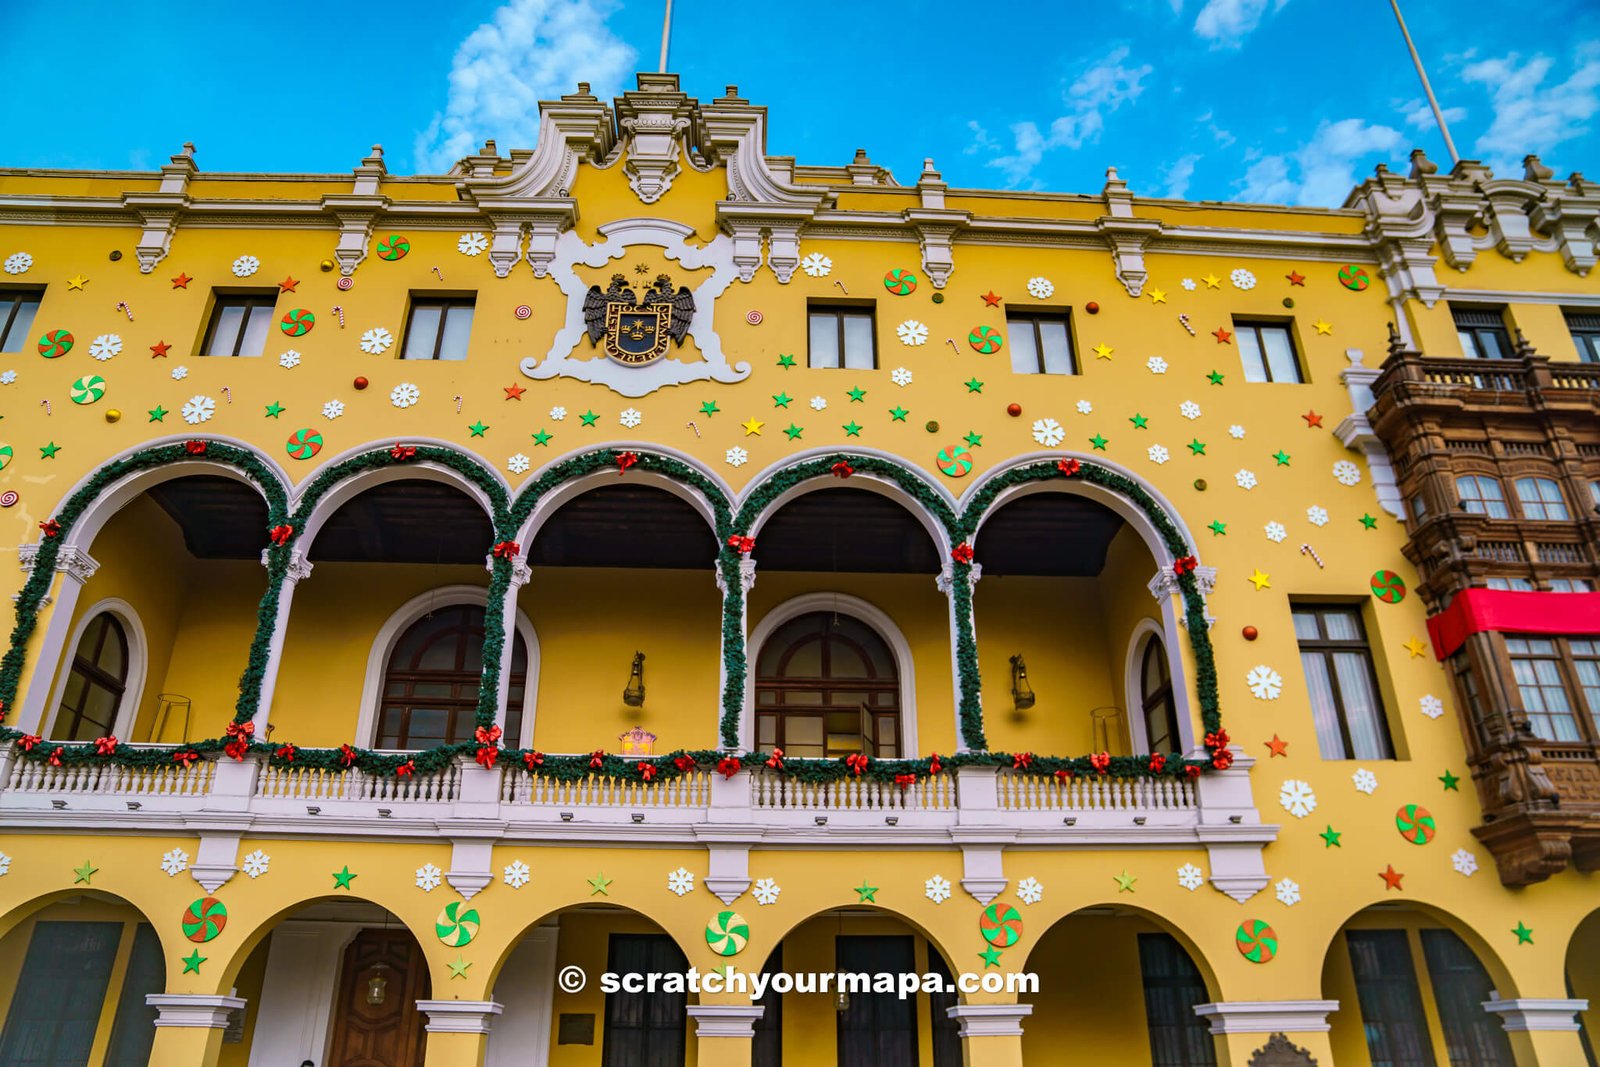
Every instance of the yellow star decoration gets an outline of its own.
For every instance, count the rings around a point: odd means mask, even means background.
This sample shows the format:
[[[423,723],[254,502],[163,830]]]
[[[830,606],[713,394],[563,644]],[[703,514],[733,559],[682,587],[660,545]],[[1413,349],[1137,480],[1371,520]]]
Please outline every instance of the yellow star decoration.
[[[1246,579],[1253,583],[1257,591],[1266,588],[1270,588],[1269,575],[1256,568],[1253,574]]]
[[[1104,359],[1110,359],[1114,349],[1102,342],[1102,343],[1094,347],[1093,350],[1096,354],[1097,358]]]
[[[83,290],[89,279],[81,275],[76,275],[68,280],[68,290]]]
[[[1125,868],[1122,873],[1113,876],[1119,886],[1118,892],[1135,892],[1134,887],[1136,877],[1130,875]]]
[[[1418,658],[1423,656],[1427,647],[1424,643],[1414,636],[1402,646],[1408,650],[1411,658]]]
[[[1152,288],[1150,294],[1153,303],[1166,303],[1166,293],[1158,288]]]
[[[1221,279],[1211,274],[1209,274],[1202,279],[1208,289],[1215,289],[1220,288]]]
[[[1319,319],[1313,324],[1318,335],[1331,335],[1333,329],[1331,324]]]
[[[742,424],[746,436],[753,435],[760,435],[764,422],[757,420],[754,417]]]

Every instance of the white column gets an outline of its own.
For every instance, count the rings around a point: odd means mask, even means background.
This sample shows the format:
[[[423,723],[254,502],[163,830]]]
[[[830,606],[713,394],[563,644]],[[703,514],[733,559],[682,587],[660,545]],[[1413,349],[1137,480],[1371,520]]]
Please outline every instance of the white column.
[[[739,562],[741,592],[739,634],[746,653],[746,666],[744,688],[741,698],[741,718],[745,718],[751,704],[753,657],[748,646],[748,598],[756,578],[756,560],[746,555]],[[716,705],[715,736],[718,748],[727,748],[722,739],[721,731],[723,708],[720,696],[725,693],[728,681],[726,663],[727,644],[725,636],[720,644],[719,667],[719,699]],[[729,590],[724,579],[720,559],[715,569],[716,585],[723,595],[723,602],[718,611],[724,611]],[[740,721],[740,740],[748,736],[750,749],[757,749],[752,723]],[[722,617],[719,613],[719,634],[722,630]],[[736,743],[730,751],[737,751],[740,746]]]
[[[1212,1035],[1232,1033],[1289,1033],[1326,1032],[1331,1029],[1326,1016],[1339,1008],[1338,1000],[1282,1000],[1266,1001],[1215,1002],[1195,1005],[1194,1012],[1208,1022]]]
[[[531,567],[519,557],[511,561],[512,571],[503,606],[501,622],[505,638],[496,685],[495,722],[504,730],[504,719],[516,634],[516,622],[519,592],[531,579]],[[520,738],[504,736],[501,742],[503,746],[513,748],[520,747]],[[523,730],[532,741],[534,722],[524,722]],[[492,575],[496,559],[491,553],[486,562],[486,567]],[[531,670],[526,684],[532,685],[534,681]],[[534,650],[528,649],[530,657]]]
[[[525,934],[507,960],[498,977],[492,993],[504,1009],[488,1039],[485,1067],[542,1067],[547,1063],[551,1029],[559,927],[551,925],[538,927]]]
[[[429,1017],[424,1029],[431,1033],[448,1033],[489,1034],[494,1021],[503,1011],[502,1005],[494,1001],[428,1000],[418,1000],[417,1008]]]
[[[962,708],[962,697],[960,677],[958,615],[954,590],[954,565],[947,562],[936,580],[937,588],[947,596],[953,704],[955,723],[956,751],[960,753],[970,751],[962,730],[961,714]],[[971,592],[981,576],[981,564],[973,563],[968,566],[968,587]],[[970,622],[974,645],[976,647],[975,603],[973,603]],[[907,758],[915,758],[918,753],[906,752]]]
[[[250,1067],[280,1067],[311,1061],[321,1065],[327,1047],[343,952],[363,927],[360,923],[287,920],[272,932],[248,1063]]]
[[[48,623],[43,628],[43,638],[35,655],[33,670],[23,690],[21,704],[11,725],[25,733],[36,734],[41,732],[55,675],[67,651],[64,646],[71,631],[72,617],[83,586],[101,566],[85,551],[75,547],[63,546],[55,560],[55,570],[66,574],[53,596],[48,591],[40,603],[40,609],[51,606]],[[31,571],[40,547],[37,543],[19,547],[19,560],[24,571]]]
[[[232,1013],[246,1007],[246,1000],[232,996],[196,994],[147,994],[145,999],[148,1006],[156,1008],[158,1013],[153,1025],[158,1028],[168,1027],[225,1029]]]
[[[265,740],[269,717],[289,621],[293,594],[299,582],[310,575],[313,565],[305,557],[301,548],[297,547],[292,550],[284,581],[280,589],[267,660],[265,665],[256,713],[252,721],[255,725],[257,738]],[[264,567],[269,566],[271,552],[280,550],[273,546],[263,550],[261,560]]]
[[[1500,1016],[1505,1030],[1509,1032],[1544,1031],[1576,1031],[1581,1028],[1575,1015],[1588,1009],[1588,999],[1529,998],[1501,999],[1497,998],[1482,1002],[1484,1011]]]

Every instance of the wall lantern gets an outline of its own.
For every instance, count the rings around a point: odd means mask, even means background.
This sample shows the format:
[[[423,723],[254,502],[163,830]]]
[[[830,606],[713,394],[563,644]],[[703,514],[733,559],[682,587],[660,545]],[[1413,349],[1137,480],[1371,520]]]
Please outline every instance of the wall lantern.
[[[1019,653],[1010,657],[1011,669],[1011,691],[1015,708],[1020,711],[1034,706],[1036,698],[1028,680],[1027,671],[1023,656]]]
[[[623,703],[630,707],[639,707],[643,705],[645,698],[645,691],[642,676],[642,665],[646,655],[641,651],[636,651],[632,664],[629,679],[623,694]]]
[[[380,963],[375,966],[374,972],[367,982],[367,987],[365,997],[367,1003],[371,1005],[380,1005],[385,1003],[388,980],[384,973],[388,968],[386,964]]]

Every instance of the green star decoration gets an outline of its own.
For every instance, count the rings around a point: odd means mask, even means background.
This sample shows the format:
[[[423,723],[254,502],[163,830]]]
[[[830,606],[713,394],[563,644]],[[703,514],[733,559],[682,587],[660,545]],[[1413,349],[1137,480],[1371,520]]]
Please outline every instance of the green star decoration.
[[[542,429],[531,436],[539,447],[547,446],[549,442],[554,436]]]
[[[184,963],[183,973],[192,973],[199,974],[201,964],[207,961],[208,958],[200,955],[198,949],[194,949],[188,957],[181,957],[180,960]]]
[[[276,418],[286,409],[276,401],[265,407],[265,417]]]
[[[1224,380],[1224,375],[1214,370],[1207,375],[1207,377],[1212,385],[1222,385]]]
[[[898,406],[889,410],[892,421],[906,421],[906,417],[910,411]]]
[[[792,399],[785,393],[780,393],[772,397],[775,407],[787,408]]]
[[[791,368],[795,366],[795,357],[791,354],[781,354],[778,359],[777,366],[784,368]]]
[[[488,427],[479,420],[468,427],[472,437],[483,437]]]
[[[593,427],[597,424],[598,415],[590,410],[580,416],[581,425],[587,427]]]
[[[1204,456],[1206,446],[1203,442],[1199,442],[1197,438],[1191,441],[1187,447],[1190,449],[1192,454],[1198,456]]]
[[[1342,847],[1340,843],[1341,832],[1335,831],[1330,824],[1320,836],[1325,841],[1325,847]]]
[[[970,393],[981,393],[984,383],[974,378],[968,380],[965,384]]]
[[[1222,536],[1226,535],[1226,524],[1219,520],[1213,520],[1208,527],[1216,536]]]
[[[1119,887],[1118,892],[1135,892],[1134,884],[1137,880],[1135,876],[1131,876],[1125,868],[1121,873],[1113,876]]]
[[[1104,451],[1109,439],[1097,434],[1089,439],[1091,444],[1095,450],[1099,450]]]
[[[593,878],[587,880],[591,887],[591,896],[596,895],[604,895],[609,896],[607,888],[614,880],[606,878],[602,871]]]
[[[52,441],[46,446],[40,447],[41,458],[54,458],[61,447]]]
[[[1286,466],[1290,465],[1290,455],[1279,449],[1273,456],[1279,466]]]
[[[147,412],[149,416],[148,422],[162,422],[168,411],[159,405],[157,408],[151,409]]]
[[[859,387],[856,387],[849,390],[848,395],[851,402],[864,402],[864,398],[866,394],[865,390]]]
[[[1375,530],[1377,523],[1377,519],[1369,514],[1364,514],[1359,520],[1364,527],[1369,530]]]
[[[700,412],[708,416],[713,416],[721,410],[714,401],[704,401],[700,407]]]
[[[983,952],[979,954],[984,963],[985,969],[992,966],[999,967],[1001,953],[999,949],[991,945],[986,948]]]
[[[99,870],[92,865],[91,861],[86,860],[82,867],[74,868],[74,872],[76,876],[73,884],[92,884],[91,880],[93,875]]]
[[[1532,929],[1527,927],[1521,920],[1512,931],[1516,936],[1518,940],[1518,944],[1533,944],[1532,933]]]
[[[1444,775],[1439,777],[1445,791],[1459,791],[1458,784],[1460,779],[1447,769]]]
[[[1142,429],[1147,428],[1148,418],[1138,413],[1129,419],[1135,428]]]
[[[334,880],[334,884],[333,888],[344,888],[348,890],[352,890],[352,880],[359,875],[349,871],[348,865],[345,865],[340,872],[334,872],[332,876]]]
[[[862,427],[853,421],[842,426],[847,436],[859,437]]]
[[[855,887],[854,891],[858,892],[858,903],[871,902],[876,903],[875,894],[880,888],[871,886],[864,880],[861,886]]]
[[[783,431],[790,441],[800,439],[804,428],[792,423]]]
[[[982,435],[969,430],[964,439],[969,447],[980,447],[982,442]]]
[[[459,954],[455,961],[447,961],[447,966],[451,972],[450,976],[452,980],[458,978],[467,978],[466,971],[472,964],[464,959]]]

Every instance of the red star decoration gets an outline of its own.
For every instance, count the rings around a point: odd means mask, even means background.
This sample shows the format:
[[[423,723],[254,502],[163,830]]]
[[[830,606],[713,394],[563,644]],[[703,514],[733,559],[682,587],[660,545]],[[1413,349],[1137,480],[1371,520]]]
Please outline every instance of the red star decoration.
[[[173,289],[187,289],[187,285],[192,279],[184,273],[180,273],[180,275],[171,279]]]
[[[981,296],[987,306],[991,307],[995,307],[999,305],[1002,298],[995,294],[991,291]]]
[[[1303,287],[1304,283],[1305,277],[1297,272],[1292,272],[1286,276],[1291,286],[1299,286]]]
[[[1230,331],[1225,328],[1220,327],[1212,333],[1217,339],[1218,343],[1226,344],[1230,342],[1232,335]]]
[[[1275,733],[1270,741],[1265,742],[1266,746],[1269,750],[1271,757],[1287,756],[1287,741],[1280,739]]]
[[[299,282],[291,276],[287,276],[284,280],[279,283],[280,293],[295,292]]]
[[[1312,410],[1301,416],[1307,422],[1308,428],[1322,427],[1322,416]]]
[[[516,399],[520,401],[522,394],[527,390],[523,387],[515,384],[504,388],[506,395],[506,399]]]
[[[149,347],[152,353],[152,358],[161,357],[166,357],[171,345],[163,341]]]
[[[1378,872],[1378,876],[1384,880],[1386,884],[1386,890],[1403,888],[1401,882],[1404,876],[1401,872],[1396,872],[1391,864],[1387,866],[1385,872]]]

